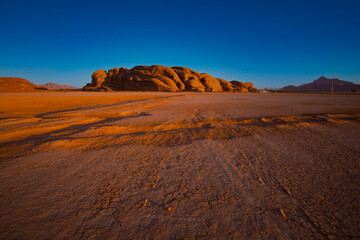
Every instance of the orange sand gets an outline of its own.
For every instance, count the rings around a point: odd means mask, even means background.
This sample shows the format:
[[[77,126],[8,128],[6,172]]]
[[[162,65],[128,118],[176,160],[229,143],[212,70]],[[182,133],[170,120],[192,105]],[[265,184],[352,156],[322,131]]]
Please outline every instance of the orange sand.
[[[282,239],[360,238],[360,210],[357,203],[360,196],[360,144],[360,95],[286,94],[181,93],[87,93],[81,92],[45,93],[5,93],[0,96],[0,239],[57,239],[61,238],[92,239]]]

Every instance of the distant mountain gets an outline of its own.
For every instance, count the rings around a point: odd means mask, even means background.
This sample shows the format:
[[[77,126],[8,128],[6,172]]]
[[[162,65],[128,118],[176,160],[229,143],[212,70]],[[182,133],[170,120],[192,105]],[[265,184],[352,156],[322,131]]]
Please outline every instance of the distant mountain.
[[[47,90],[46,87],[40,86],[38,86],[32,83],[25,79],[13,77],[0,77],[0,92],[19,92],[28,91],[43,90]]]
[[[72,86],[61,84],[59,84],[52,82],[48,83],[47,83],[43,85],[41,85],[45,87],[49,90],[70,90],[79,89],[77,88]]]
[[[310,83],[304,84],[303,84],[299,86],[289,85],[278,90],[280,91],[299,91],[320,92],[330,92],[331,90],[331,79],[321,76],[321,77],[314,81]],[[334,77],[333,82],[333,91],[336,92],[360,92],[360,84],[356,84],[352,82],[348,81],[340,80]]]

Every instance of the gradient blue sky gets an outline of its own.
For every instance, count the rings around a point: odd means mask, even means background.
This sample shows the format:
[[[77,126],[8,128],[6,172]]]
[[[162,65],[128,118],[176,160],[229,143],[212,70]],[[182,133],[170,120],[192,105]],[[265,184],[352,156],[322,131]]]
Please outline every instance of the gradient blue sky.
[[[125,1],[27,0],[0,0],[0,76],[23,77],[38,85],[51,81],[81,87],[91,80],[91,74],[98,69],[109,69],[122,66],[130,68],[136,65],[147,65],[184,66],[229,80],[252,81],[257,88],[274,87],[275,82],[280,86],[309,82],[322,75],[327,76],[333,75],[342,79],[360,83],[360,0],[338,0],[310,1],[304,0],[222,1],[200,0],[187,1],[131,0]]]

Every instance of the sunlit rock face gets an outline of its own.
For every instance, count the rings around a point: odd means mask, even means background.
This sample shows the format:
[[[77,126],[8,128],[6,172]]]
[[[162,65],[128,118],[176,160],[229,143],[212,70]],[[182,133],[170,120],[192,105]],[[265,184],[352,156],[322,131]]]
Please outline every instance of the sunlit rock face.
[[[120,68],[115,68],[108,71],[102,70],[95,71],[92,76],[92,82],[87,84],[83,89],[90,91],[168,91],[172,92],[183,91],[194,91],[201,92],[205,91],[212,92],[247,92],[251,89],[246,88],[246,84],[241,88],[234,86],[229,82],[223,79],[215,78],[206,73],[199,73],[188,68],[184,67],[169,67],[157,65],[153,65],[151,66],[136,66],[132,69]],[[249,87],[253,87],[252,83]]]
[[[231,83],[233,87],[236,90],[234,91],[241,92],[257,92],[257,90],[251,82],[242,82],[234,80],[232,81],[231,82]]]

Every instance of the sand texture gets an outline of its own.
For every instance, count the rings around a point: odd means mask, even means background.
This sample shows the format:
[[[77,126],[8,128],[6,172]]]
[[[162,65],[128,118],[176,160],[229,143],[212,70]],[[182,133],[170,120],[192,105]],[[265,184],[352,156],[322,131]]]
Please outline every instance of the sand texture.
[[[189,93],[171,93],[161,92],[133,93],[52,92],[46,93],[1,93],[0,101],[0,239],[360,239],[360,95],[292,94]]]

